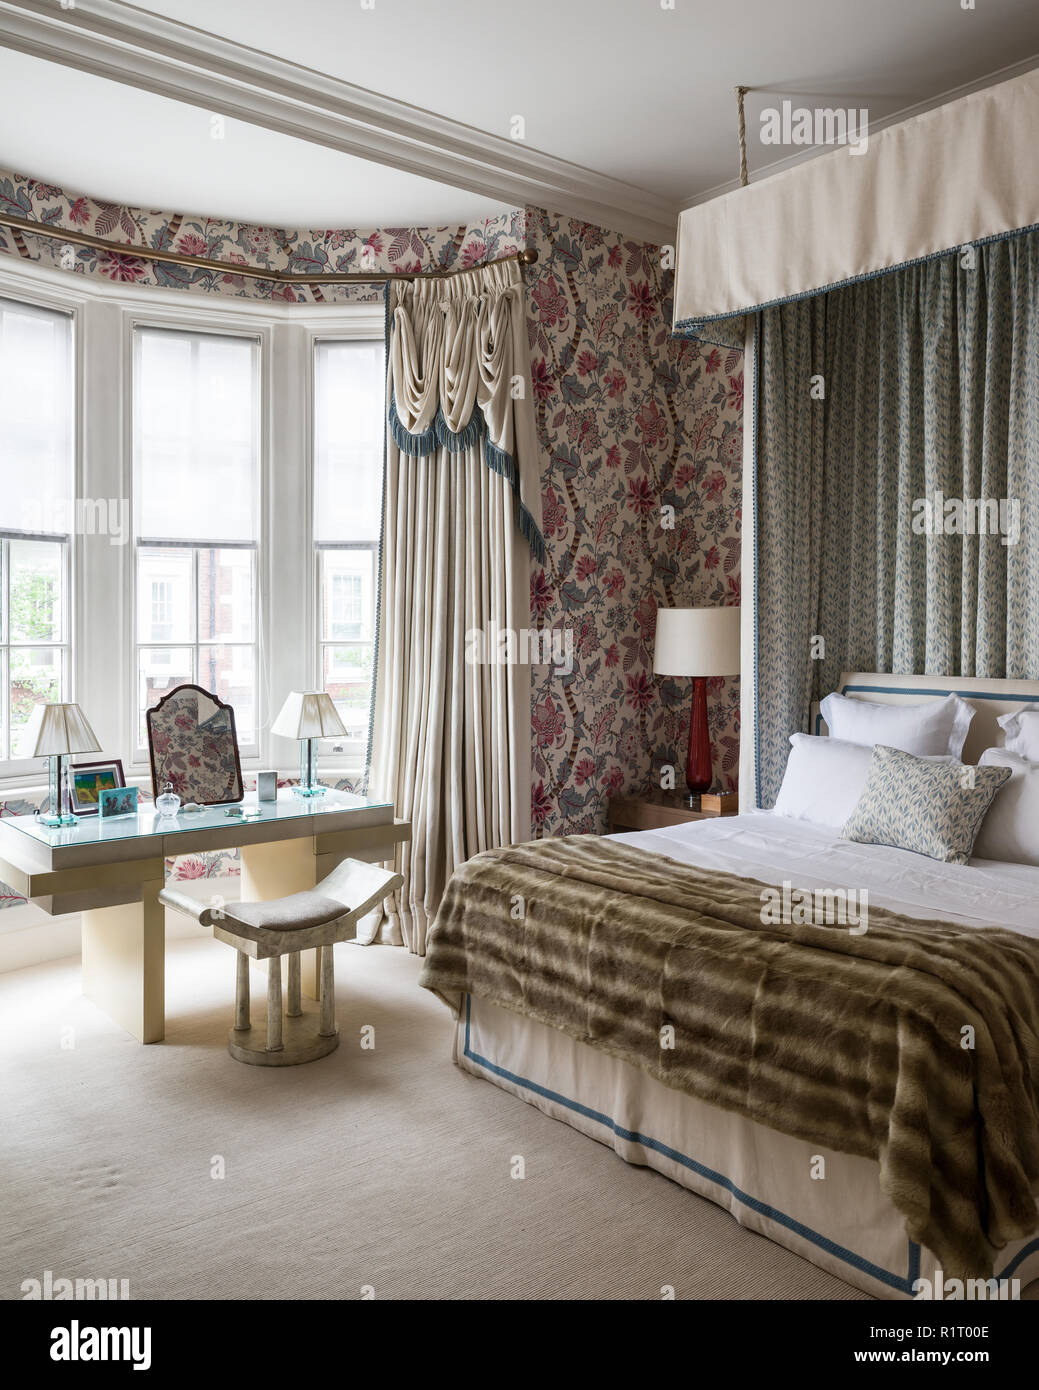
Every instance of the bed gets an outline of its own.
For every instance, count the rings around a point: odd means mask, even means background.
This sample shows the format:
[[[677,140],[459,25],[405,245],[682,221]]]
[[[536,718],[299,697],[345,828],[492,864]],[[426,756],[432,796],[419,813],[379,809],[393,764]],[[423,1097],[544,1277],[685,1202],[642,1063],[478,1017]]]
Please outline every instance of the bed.
[[[912,1298],[932,1288],[940,1263],[929,1249],[907,1238],[905,1219],[882,1191],[877,1161],[813,1144],[671,1087],[630,1062],[592,1047],[562,1031],[469,992],[461,1002],[454,1039],[454,1059],[461,1068],[486,1079],[616,1151],[625,1161],[650,1167],[729,1210],[736,1220],[872,1295],[885,1298]],[[869,888],[870,903],[912,917],[982,930],[995,925],[1039,941],[1039,867],[980,860],[957,866],[882,845],[853,843],[822,827],[761,812],[610,837],[641,852],[778,886],[786,880],[801,888]],[[1039,682],[955,681],[856,674],[842,677],[841,688],[857,696],[895,703],[960,693],[978,709],[963,756],[966,762],[1002,742],[996,716],[1039,701]],[[1039,1277],[1039,1231],[1000,1249],[993,1272],[1005,1295]]]

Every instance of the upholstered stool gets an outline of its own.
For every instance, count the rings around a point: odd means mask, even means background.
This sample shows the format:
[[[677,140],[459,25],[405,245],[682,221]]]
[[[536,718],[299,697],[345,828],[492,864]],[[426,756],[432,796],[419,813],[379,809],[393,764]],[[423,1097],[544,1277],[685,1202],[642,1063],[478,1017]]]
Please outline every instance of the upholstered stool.
[[[215,908],[169,887],[159,893],[159,901],[211,927],[216,938],[237,949],[235,1017],[228,1044],[231,1056],[245,1063],[272,1066],[293,1065],[316,1060],[337,1048],[339,1039],[335,1020],[333,944],[354,937],[358,920],[404,883],[401,875],[348,858],[312,889],[265,902],[239,902]],[[267,1013],[265,1029],[250,1023],[249,960],[268,960]],[[315,1006],[301,998],[300,951],[314,948],[319,950],[319,1005]],[[287,1007],[282,1014],[281,956],[288,956]]]

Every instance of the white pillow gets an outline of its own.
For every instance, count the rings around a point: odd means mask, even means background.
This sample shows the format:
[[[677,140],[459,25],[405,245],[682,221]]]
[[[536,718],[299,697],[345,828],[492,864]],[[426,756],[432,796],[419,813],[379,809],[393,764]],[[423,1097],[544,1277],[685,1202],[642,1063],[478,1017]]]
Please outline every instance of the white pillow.
[[[968,702],[955,694],[910,705],[892,705],[851,698],[833,692],[821,702],[821,712],[832,738],[871,747],[879,743],[917,756],[948,756],[958,761],[975,711]]]
[[[1026,706],[1017,712],[1001,716],[997,722],[1004,731],[1006,751],[1014,753],[1032,762],[1039,762],[1039,704]]]
[[[872,757],[872,747],[832,738],[796,733],[790,736],[791,749],[783,781],[774,809],[775,814],[840,830],[849,818],[859,800],[865,785]]]
[[[1005,749],[991,748],[984,752],[979,762],[980,766],[1011,768],[1011,779],[998,792],[983,821],[973,849],[974,857],[1013,863],[1039,865],[1039,762],[1031,761]]]

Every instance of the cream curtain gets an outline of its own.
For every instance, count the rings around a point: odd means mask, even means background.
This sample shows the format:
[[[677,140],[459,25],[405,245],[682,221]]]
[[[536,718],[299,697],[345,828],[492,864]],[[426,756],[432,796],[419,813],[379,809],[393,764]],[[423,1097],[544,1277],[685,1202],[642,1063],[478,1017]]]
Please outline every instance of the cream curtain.
[[[530,555],[543,553],[536,439],[530,398],[522,284],[517,264],[504,262],[443,280],[420,280],[390,287],[388,373],[389,413],[371,794],[393,799],[397,815],[412,822],[412,840],[402,851],[405,886],[381,924],[381,936],[419,953],[453,867],[481,850],[530,837],[529,667],[466,659],[476,647],[466,636],[482,633],[483,656],[495,656],[495,633],[529,627]]]

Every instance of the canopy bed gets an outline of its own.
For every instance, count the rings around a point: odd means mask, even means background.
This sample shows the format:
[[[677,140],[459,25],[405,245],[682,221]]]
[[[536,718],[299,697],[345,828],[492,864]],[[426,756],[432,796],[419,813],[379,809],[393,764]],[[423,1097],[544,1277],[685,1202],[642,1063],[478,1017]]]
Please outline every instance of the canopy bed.
[[[675,301],[675,333],[747,350],[740,804],[753,813],[591,841],[566,840],[481,854],[455,874],[430,939],[422,982],[457,1008],[456,1063],[726,1207],[743,1222],[877,1297],[924,1297],[939,1277],[981,1281],[967,1297],[1004,1296],[1039,1275],[1039,744],[1009,737],[1012,720],[1039,721],[1039,527],[1039,330],[1039,158],[1031,134],[1039,117],[1039,73],[1031,73],[869,137],[868,150],[843,148],[681,215]],[[946,496],[987,525],[944,525]],[[869,906],[861,928],[850,905]]]

